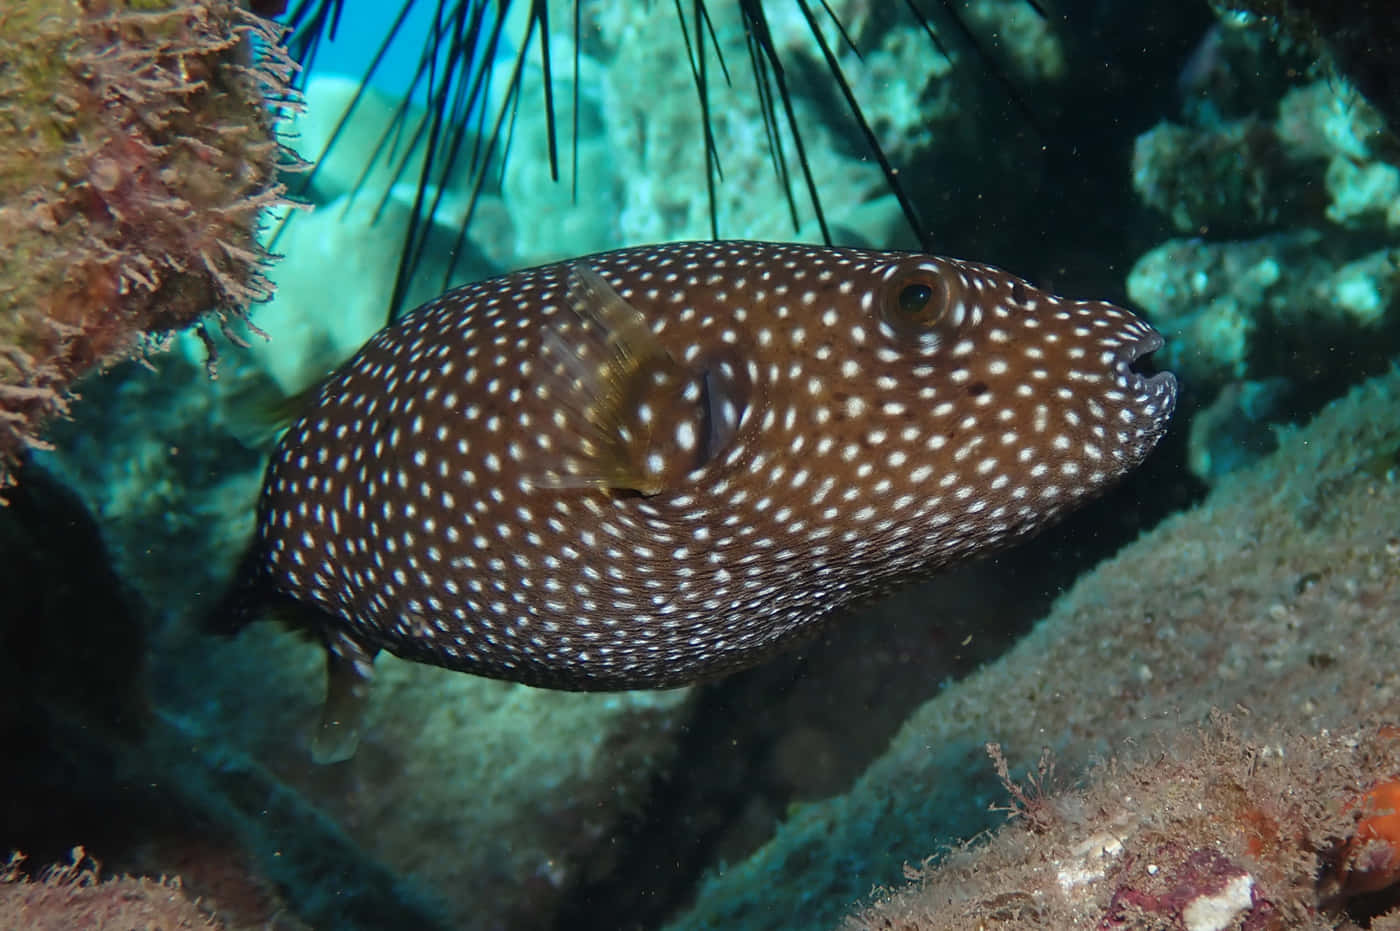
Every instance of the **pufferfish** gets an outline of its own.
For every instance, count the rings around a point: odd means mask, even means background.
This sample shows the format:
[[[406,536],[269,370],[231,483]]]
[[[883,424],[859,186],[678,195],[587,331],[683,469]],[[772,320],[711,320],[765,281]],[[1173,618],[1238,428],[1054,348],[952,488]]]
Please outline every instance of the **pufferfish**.
[[[1148,323],[1109,302],[1064,300],[992,266],[923,254],[723,240],[628,248],[529,269],[450,290],[380,331],[325,381],[280,441],[265,474],[255,537],[212,623],[230,632],[279,605],[325,646],[328,662],[327,704],[313,751],[324,762],[353,754],[376,653],[556,690],[616,690],[678,686],[755,664],[839,607],[898,582],[1022,538],[1104,489],[1145,458],[1165,431],[1177,394],[1171,373],[1144,376],[1132,366],[1163,343]]]

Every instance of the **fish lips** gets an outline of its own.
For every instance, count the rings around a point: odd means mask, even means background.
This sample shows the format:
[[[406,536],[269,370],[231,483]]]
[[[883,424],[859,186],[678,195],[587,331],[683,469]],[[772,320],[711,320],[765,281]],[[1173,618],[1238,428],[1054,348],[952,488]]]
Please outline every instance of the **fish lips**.
[[[1125,380],[1130,388],[1146,395],[1161,398],[1165,403],[1165,412],[1169,415],[1175,403],[1178,387],[1175,375],[1169,371],[1146,373],[1138,371],[1136,366],[1155,352],[1163,347],[1165,340],[1156,330],[1149,330],[1136,339],[1123,345],[1117,354],[1114,367]]]

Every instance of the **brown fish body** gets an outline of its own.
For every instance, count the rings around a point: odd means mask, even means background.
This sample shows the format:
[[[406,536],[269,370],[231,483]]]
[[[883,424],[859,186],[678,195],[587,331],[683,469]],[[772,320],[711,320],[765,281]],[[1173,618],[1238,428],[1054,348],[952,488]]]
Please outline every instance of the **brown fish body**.
[[[1176,397],[1172,376],[1140,377],[1129,365],[1162,341],[1143,321],[1107,303],[1062,300],[988,266],[923,255],[746,242],[701,242],[628,249],[525,271],[449,291],[378,334],[323,385],[314,404],[288,431],[268,468],[255,541],[229,609],[244,618],[263,600],[292,600],[328,647],[332,676],[330,723],[363,698],[374,652],[545,687],[590,690],[668,687],[749,665],[832,610],[881,586],[1021,538],[1105,487],[1145,457],[1164,430]]]

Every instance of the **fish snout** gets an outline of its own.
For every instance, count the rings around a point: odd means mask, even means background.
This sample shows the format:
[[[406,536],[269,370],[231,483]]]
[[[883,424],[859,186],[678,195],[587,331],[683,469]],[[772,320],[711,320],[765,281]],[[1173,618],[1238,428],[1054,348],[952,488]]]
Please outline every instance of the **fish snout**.
[[[1129,389],[1140,394],[1165,398],[1169,401],[1168,414],[1175,399],[1178,385],[1174,374],[1169,371],[1154,372],[1150,364],[1145,367],[1141,364],[1166,344],[1160,333],[1145,324],[1141,324],[1142,331],[1122,345],[1113,356],[1112,367]]]

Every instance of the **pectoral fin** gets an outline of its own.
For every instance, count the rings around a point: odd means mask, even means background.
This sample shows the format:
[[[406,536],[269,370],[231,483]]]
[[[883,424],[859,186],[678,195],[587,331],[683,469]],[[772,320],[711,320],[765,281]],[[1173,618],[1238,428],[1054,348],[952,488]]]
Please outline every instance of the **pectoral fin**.
[[[717,434],[712,425],[711,395],[704,371],[687,369],[662,346],[641,312],[617,293],[598,272],[580,262],[569,268],[565,298],[571,313],[546,332],[543,340],[547,378],[545,388],[557,401],[556,417],[566,439],[556,464],[531,480],[544,487],[603,487],[652,495],[678,486],[682,477],[703,466],[715,453],[708,440]]]

